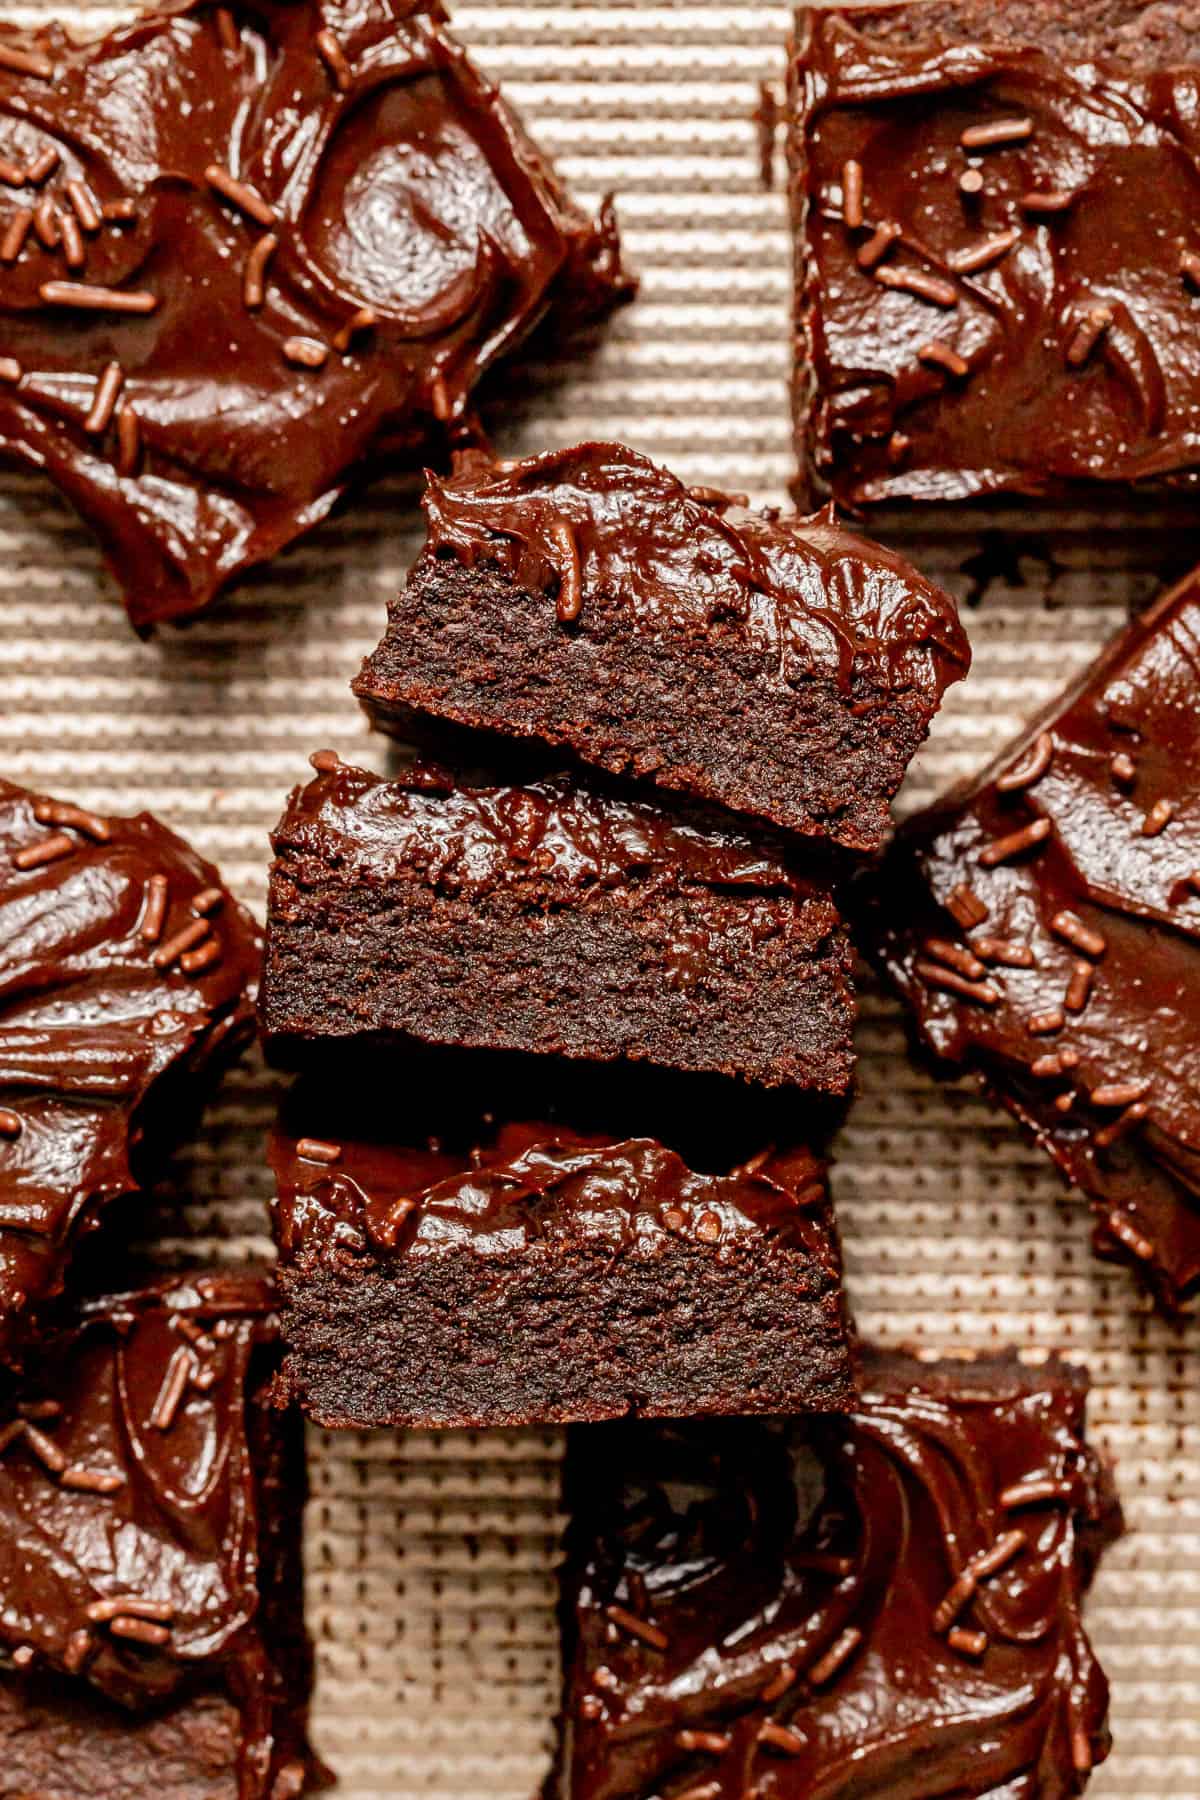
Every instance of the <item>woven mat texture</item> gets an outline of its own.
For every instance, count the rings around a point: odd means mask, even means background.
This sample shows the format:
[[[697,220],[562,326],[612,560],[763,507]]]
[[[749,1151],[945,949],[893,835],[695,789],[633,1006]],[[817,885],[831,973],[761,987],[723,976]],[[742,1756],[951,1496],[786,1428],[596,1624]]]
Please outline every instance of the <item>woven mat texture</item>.
[[[1090,1604],[1090,1627],[1114,1685],[1115,1754],[1088,1791],[1097,1800],[1200,1800],[1200,1324],[1177,1331],[1154,1318],[1123,1271],[1107,1272],[1089,1256],[1087,1211],[1008,1123],[964,1088],[939,1088],[909,1063],[896,1008],[868,986],[861,1006],[861,1093],[841,1140],[835,1183],[854,1304],[863,1330],[888,1343],[1061,1345],[1092,1368],[1094,1432],[1117,1460],[1132,1532],[1107,1559]],[[643,291],[588,360],[522,379],[501,439],[505,449],[535,450],[593,435],[621,436],[683,475],[781,501],[789,475],[789,245],[782,189],[763,190],[753,115],[762,79],[779,77],[789,12],[779,5],[621,0],[481,0],[456,8],[456,29],[515,100],[585,202],[613,188]],[[0,476],[0,767],[7,776],[105,810],[153,809],[220,862],[235,888],[262,911],[269,825],[317,746],[382,766],[347,686],[417,543],[411,484],[385,483],[242,587],[199,625],[143,646],[133,638],[91,539],[42,481]],[[347,1800],[529,1800],[545,1766],[557,1681],[552,1569],[559,1532],[559,1434],[312,1435],[307,1598],[320,1658],[315,1733]],[[988,756],[1181,561],[1176,537],[1117,519],[1064,521],[1051,539],[1026,539],[1028,522],[1014,509],[982,558],[936,522],[908,532],[908,550],[963,598],[977,662],[966,687],[955,690],[904,791],[909,806]],[[266,1248],[263,1137],[279,1081],[253,1063],[227,1080],[198,1140],[179,1157],[152,1221],[162,1239],[202,1239],[221,1256]],[[70,17],[92,30],[128,15],[85,3]],[[7,15],[28,23],[52,10],[30,5]]]

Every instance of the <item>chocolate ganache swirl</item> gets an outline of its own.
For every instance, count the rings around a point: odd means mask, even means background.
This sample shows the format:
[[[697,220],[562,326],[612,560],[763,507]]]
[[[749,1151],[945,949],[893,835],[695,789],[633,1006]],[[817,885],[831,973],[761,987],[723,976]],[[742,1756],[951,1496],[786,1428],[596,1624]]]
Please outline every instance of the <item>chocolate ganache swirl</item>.
[[[270,1606],[263,1594],[282,1572],[270,1566],[273,1525],[258,1514],[262,1494],[283,1476],[278,1437],[263,1430],[261,1388],[271,1369],[276,1331],[271,1283],[258,1273],[180,1278],[140,1292],[89,1301],[46,1339],[36,1375],[5,1389],[0,1406],[0,1561],[5,1599],[0,1616],[0,1650],[10,1673],[84,1681],[119,1707],[139,1716],[197,1688],[224,1690],[242,1711],[240,1800],[258,1800],[269,1791],[278,1754],[276,1709],[284,1690],[268,1639]]]
[[[1101,484],[1134,483],[1194,487],[1200,455],[1200,146],[1195,98],[1200,58],[1166,6],[1162,32],[1142,28],[1143,7],[1022,9],[948,0],[946,4],[803,12],[793,76],[792,194],[800,232],[799,323],[807,352],[797,384],[798,413],[817,480],[850,507],[899,497],[943,502],[1004,491],[1065,498]],[[816,372],[817,398],[810,410],[805,389],[808,366]],[[1112,15],[1126,24],[1106,33]]]
[[[1106,1687],[1080,1624],[1080,1599],[1099,1549],[1120,1527],[1107,1472],[1083,1440],[1084,1376],[1054,1361],[1034,1370],[1009,1357],[934,1366],[889,1353],[867,1354],[862,1404],[851,1419],[835,1426],[739,1421],[665,1428],[605,1427],[572,1440],[568,1481],[577,1508],[563,1595],[569,1660],[565,1731],[553,1792],[564,1800],[728,1800],[749,1793],[777,1800],[901,1800],[1027,1795],[1052,1800],[1080,1793],[1089,1768],[1107,1752]]]
[[[73,44],[61,29],[0,35],[0,262],[5,265],[0,373],[0,450],[49,474],[97,532],[138,629],[198,610],[226,582],[326,516],[357,465],[385,456],[407,458],[464,420],[478,376],[551,310],[562,325],[602,312],[628,293],[609,211],[595,227],[576,211],[506,105],[445,31],[438,0],[263,0],[216,7],[191,1],[155,11],[92,45]]]
[[[258,931],[253,921],[225,890],[215,868],[147,814],[131,819],[102,818],[69,804],[43,799],[0,780],[0,1351],[12,1352],[28,1312],[59,1289],[74,1239],[96,1226],[107,1203],[138,1188],[155,1147],[170,1140],[196,1109],[205,1084],[195,1078],[229,1060],[252,1034],[258,967]]]

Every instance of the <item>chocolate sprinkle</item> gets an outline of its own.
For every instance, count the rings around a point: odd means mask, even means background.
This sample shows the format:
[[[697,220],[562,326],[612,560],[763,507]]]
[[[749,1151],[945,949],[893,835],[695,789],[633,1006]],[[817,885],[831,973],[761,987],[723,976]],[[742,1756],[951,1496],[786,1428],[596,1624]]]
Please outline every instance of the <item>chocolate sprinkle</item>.
[[[352,83],[352,71],[339,41],[331,29],[323,29],[316,34],[314,41],[317,51],[329,72],[338,91],[345,93]]]
[[[1019,227],[1013,227],[984,240],[972,247],[952,253],[948,260],[955,272],[961,274],[974,273],[988,268],[1007,254],[1020,241],[1021,233]]]
[[[61,240],[60,216],[57,207],[51,197],[45,196],[38,203],[34,210],[33,221],[34,231],[44,248],[51,251],[57,248]]]
[[[64,183],[64,191],[83,230],[93,234],[101,228],[102,218],[94,197],[85,183],[79,180],[74,180]]]
[[[146,885],[146,904],[139,930],[142,941],[146,943],[157,943],[161,937],[167,914],[169,889],[168,878],[162,874],[155,874],[150,877]]]
[[[244,270],[243,289],[244,304],[250,311],[261,307],[265,299],[265,277],[267,266],[279,243],[279,237],[274,233],[266,233],[252,247],[247,257]]]
[[[82,269],[86,261],[86,249],[81,231],[77,220],[73,214],[57,214],[57,225],[60,235],[64,258],[68,268],[74,270]]]
[[[1089,997],[1094,976],[1093,966],[1089,962],[1077,961],[1073,966],[1064,997],[1064,1006],[1070,1012],[1076,1013],[1082,1011]]]
[[[58,860],[72,853],[76,847],[74,840],[64,832],[58,832],[25,847],[14,854],[12,859],[16,868],[26,871],[37,868]]]
[[[969,373],[969,365],[965,359],[951,347],[937,340],[932,340],[919,347],[916,354],[919,362],[926,365],[941,368],[951,375],[960,379]]]
[[[115,1637],[142,1643],[149,1646],[162,1647],[169,1644],[171,1635],[168,1628],[146,1619],[121,1615],[114,1618],[109,1627],[111,1634]]]
[[[851,159],[845,162],[842,169],[843,219],[846,226],[851,229],[860,229],[864,221],[863,198],[863,169],[858,161]]]
[[[373,328],[378,322],[378,315],[369,307],[361,307],[335,332],[332,342],[334,349],[343,355],[347,352],[355,335]]]
[[[944,963],[972,981],[980,980],[986,973],[985,964],[971,950],[939,938],[929,938],[924,945],[925,955],[935,961]]]
[[[1019,205],[1023,210],[1035,216],[1050,216],[1067,212],[1073,205],[1076,197],[1074,193],[1066,190],[1052,190],[1038,191],[1028,191],[1020,197]]]
[[[1039,1478],[1015,1484],[1001,1491],[998,1497],[1000,1506],[1006,1510],[1013,1510],[1028,1505],[1040,1504],[1053,1501],[1065,1501],[1070,1499],[1070,1488],[1049,1478]]]
[[[1113,322],[1113,310],[1106,306],[1097,306],[1090,309],[1076,326],[1066,348],[1066,362],[1073,367],[1080,367],[1086,362],[1096,344]]]
[[[1149,1091],[1153,1083],[1148,1079],[1101,1085],[1091,1092],[1090,1099],[1095,1106],[1103,1108],[1116,1107],[1123,1108],[1143,1098]]]
[[[124,381],[124,374],[119,362],[113,361],[107,365],[97,383],[91,408],[84,422],[84,430],[91,435],[102,435],[107,429],[112,420]]]
[[[1008,861],[1045,842],[1051,831],[1050,821],[1040,817],[1018,831],[998,838],[979,852],[978,860],[982,866],[989,868]]]
[[[1066,1023],[1065,1014],[1061,1008],[1054,1008],[1032,1015],[1027,1022],[1026,1030],[1032,1035],[1051,1035],[1063,1029]]]
[[[1008,793],[1026,790],[1037,783],[1047,772],[1051,764],[1054,748],[1052,735],[1046,730],[1037,736],[1030,759],[1003,775],[995,783],[999,791]]]
[[[1123,785],[1128,785],[1134,781],[1136,773],[1136,766],[1131,756],[1127,752],[1121,751],[1113,754],[1110,760],[1110,769],[1114,780]]]
[[[786,1754],[793,1755],[800,1755],[807,1746],[806,1741],[800,1734],[771,1720],[763,1721],[759,1729],[758,1740]]]
[[[0,262],[11,264],[17,260],[24,246],[35,215],[31,208],[23,206],[15,211],[0,241]]]
[[[0,357],[0,380],[8,384],[14,384],[22,378],[23,372],[22,366],[15,358],[7,357]]]
[[[669,1637],[657,1627],[645,1621],[618,1604],[610,1603],[605,1608],[605,1615],[611,1623],[655,1649],[665,1651],[669,1646]]]
[[[984,936],[974,939],[971,947],[984,962],[1017,968],[1029,969],[1035,966],[1034,955],[1029,946],[1002,939]]]
[[[1154,1257],[1154,1245],[1122,1214],[1115,1212],[1109,1216],[1107,1223],[1110,1232],[1122,1242],[1138,1260],[1148,1261]]]
[[[692,1730],[687,1728],[676,1731],[675,1740],[678,1747],[685,1751],[701,1751],[720,1756],[729,1750],[732,1742],[730,1734],[704,1730]]]
[[[296,1144],[296,1154],[301,1160],[331,1165],[337,1162],[342,1154],[342,1147],[338,1144],[318,1139],[305,1137],[298,1140]]]
[[[39,79],[52,80],[54,73],[54,65],[44,56],[35,53],[23,51],[9,44],[0,42],[0,68],[16,74],[29,75]]]
[[[193,1361],[192,1351],[180,1345],[173,1353],[168,1363],[161,1387],[148,1421],[150,1426],[161,1431],[168,1431],[173,1424],[186,1390]]]
[[[26,180],[32,186],[40,186],[58,166],[61,159],[59,151],[53,146],[46,146],[26,169]]]
[[[1032,136],[1034,127],[1032,118],[1027,117],[1014,117],[994,120],[984,124],[968,127],[960,135],[960,145],[969,150],[994,148],[1025,141]]]
[[[558,620],[562,623],[574,622],[579,618],[582,608],[583,595],[577,545],[570,523],[559,519],[550,528],[550,536],[560,554],[560,583],[556,608]]]
[[[282,353],[285,359],[291,363],[312,369],[319,369],[328,358],[328,346],[312,338],[304,336],[292,336],[285,340],[282,346]]]
[[[848,1627],[842,1632],[829,1649],[808,1671],[809,1680],[816,1686],[824,1685],[837,1673],[858,1647],[862,1640],[862,1631],[856,1627]]]
[[[919,959],[914,964],[916,975],[930,987],[953,993],[988,1007],[997,1005],[1002,997],[999,989],[989,983],[973,982],[938,964]]]
[[[205,178],[214,191],[259,224],[269,226],[277,222],[277,212],[253,187],[235,178],[227,169],[217,164],[210,164],[205,171]]]
[[[181,928],[156,950],[152,959],[153,966],[159,969],[167,969],[185,952],[197,945],[208,933],[210,928],[205,920],[193,920]]]
[[[988,1642],[987,1634],[982,1631],[971,1630],[960,1627],[952,1627],[947,1635],[947,1642],[952,1649],[973,1657],[981,1657],[986,1650]]]
[[[967,199],[975,200],[982,192],[985,185],[985,179],[982,171],[976,167],[972,166],[962,172],[958,181],[959,190]]]
[[[0,1108],[0,1138],[15,1139],[20,1135],[22,1128],[22,1120],[18,1114],[6,1108]]]
[[[921,270],[883,265],[874,269],[874,279],[887,288],[904,291],[940,307],[948,309],[956,307],[958,302],[958,292],[953,283],[941,277],[928,274]]]
[[[1176,808],[1174,801],[1163,798],[1155,802],[1143,819],[1140,830],[1143,837],[1150,837],[1159,835],[1174,815]]]
[[[984,922],[989,917],[989,909],[967,884],[958,883],[951,891],[946,903],[946,908],[964,930],[969,930]]]
[[[81,1491],[105,1494],[116,1492],[123,1486],[123,1477],[83,1467],[72,1466],[66,1469],[61,1476],[61,1485],[65,1488]]]
[[[1068,910],[1061,910],[1050,919],[1050,930],[1085,955],[1098,960],[1107,950],[1107,942],[1103,935],[1089,927],[1076,915]]]
[[[1181,249],[1179,259],[1180,273],[1195,287],[1200,289],[1200,254],[1190,249]]]
[[[45,304],[76,308],[87,311],[110,311],[125,314],[147,315],[154,312],[160,303],[157,296],[145,290],[109,289],[89,284],[55,280],[43,284],[38,291]]]
[[[893,223],[887,222],[878,226],[872,234],[856,251],[856,262],[861,269],[869,271],[875,268],[888,254],[892,247],[902,235],[900,227]]]
[[[139,417],[132,405],[126,404],[119,411],[117,423],[118,448],[117,467],[119,476],[126,478],[134,476],[138,471],[141,455],[141,430]]]

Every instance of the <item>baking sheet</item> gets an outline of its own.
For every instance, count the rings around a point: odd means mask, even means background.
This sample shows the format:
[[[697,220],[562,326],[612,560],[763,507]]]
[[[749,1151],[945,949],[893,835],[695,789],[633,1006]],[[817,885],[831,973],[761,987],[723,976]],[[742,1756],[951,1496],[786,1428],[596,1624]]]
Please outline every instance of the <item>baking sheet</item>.
[[[1179,1331],[1154,1318],[1124,1270],[1106,1271],[1089,1256],[1087,1210],[1005,1120],[964,1089],[940,1089],[908,1062],[896,1009],[869,988],[863,997],[861,1095],[842,1138],[835,1182],[853,1300],[864,1330],[886,1342],[1060,1345],[1091,1365],[1095,1433],[1117,1459],[1132,1533],[1106,1560],[1089,1612],[1090,1627],[1114,1685],[1115,1754],[1088,1790],[1098,1800],[1200,1800],[1200,1323]],[[644,280],[640,301],[618,318],[593,357],[515,392],[503,447],[530,451],[592,435],[622,436],[693,481],[721,483],[781,502],[789,476],[789,247],[782,190],[762,191],[753,115],[761,78],[780,75],[789,12],[782,5],[479,0],[456,8],[456,28],[521,107],[584,201],[617,189],[628,248]],[[41,481],[0,477],[0,767],[6,775],[104,810],[149,806],[220,862],[235,888],[261,911],[268,828],[315,747],[384,766],[346,687],[416,544],[411,484],[387,483],[240,588],[200,624],[143,646],[134,639],[88,535]],[[309,1615],[320,1653],[315,1735],[348,1800],[528,1800],[543,1771],[557,1682],[552,1565],[558,1533],[559,1434],[310,1435]],[[1181,560],[1176,535],[1126,521],[1078,522],[1022,550],[1029,522],[1016,507],[1000,518],[987,554],[963,553],[937,524],[906,532],[909,551],[967,600],[976,669],[950,699],[904,793],[907,806],[984,759]],[[262,1141],[279,1082],[253,1063],[228,1080],[199,1140],[179,1157],[154,1216],[161,1235],[208,1239],[221,1255],[266,1248]],[[129,14],[85,3],[68,16],[93,29]],[[27,5],[6,15],[27,22],[63,9]]]

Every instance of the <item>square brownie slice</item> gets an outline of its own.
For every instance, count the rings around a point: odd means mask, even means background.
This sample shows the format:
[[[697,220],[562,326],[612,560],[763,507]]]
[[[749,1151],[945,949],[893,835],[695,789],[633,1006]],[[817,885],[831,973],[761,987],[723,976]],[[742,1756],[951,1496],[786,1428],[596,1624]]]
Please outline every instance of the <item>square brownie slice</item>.
[[[859,1800],[863,1797],[1064,1800],[1083,1791],[1090,1769],[1108,1753],[1107,1685],[1081,1624],[1081,1601],[1099,1553],[1121,1527],[1109,1473],[1084,1438],[1085,1372],[1053,1359],[1030,1367],[1013,1354],[939,1363],[881,1351],[866,1356],[862,1399],[846,1421],[726,1421],[665,1427],[623,1423],[571,1434],[566,1495],[574,1510],[562,1583],[565,1688],[558,1767],[546,1791],[555,1800],[709,1800],[749,1792],[777,1800]]]
[[[965,674],[971,655],[952,600],[894,554],[851,534],[829,514],[806,520],[747,510],[741,497],[684,486],[666,470],[619,444],[587,444],[511,464],[464,457],[451,480],[431,479],[425,498],[427,544],[389,611],[387,633],[353,685],[373,721],[405,737],[427,733],[429,721],[549,745],[615,775],[629,776],[862,853],[879,848],[889,827],[889,804],[949,684]]]
[[[805,490],[828,491],[852,508],[890,500],[948,502],[1006,492],[1092,503],[1136,487],[1194,489],[1200,470],[1200,229],[1200,164],[1191,98],[1200,69],[1195,4],[1144,5],[1144,0],[1035,0],[1003,7],[986,0],[899,0],[893,5],[798,11],[790,85],[790,184],[797,252],[797,442]]]
[[[322,1780],[305,1738],[311,1659],[302,1616],[301,1552],[304,1464],[300,1425],[268,1404],[278,1334],[270,1279],[259,1273],[228,1272],[174,1278],[136,1292],[89,1299],[59,1322],[40,1349],[36,1370],[6,1383],[0,1399],[0,1555],[6,1600],[0,1620],[0,1730],[4,1792],[51,1800],[291,1800]]]
[[[0,1357],[10,1355],[27,1332],[38,1305],[59,1291],[78,1240],[95,1229],[112,1203],[152,1178],[157,1156],[190,1126],[213,1079],[253,1035],[260,948],[259,928],[223,885],[216,869],[147,813],[126,819],[103,817],[0,780],[0,1192]]]
[[[286,1347],[280,1388],[322,1426],[485,1427],[621,1417],[846,1408],[857,1392],[837,1233],[820,1158],[811,1148],[788,1141],[804,1125],[790,1096],[775,1106],[717,1084],[510,1059],[422,1053],[403,1066],[378,1063],[305,1075],[289,1095],[271,1146],[278,1193],[273,1210]]]
[[[431,765],[416,765],[394,782],[340,763],[332,752],[319,752],[316,779],[293,793],[274,835],[261,1015],[263,1030],[283,1057],[324,1040],[415,1040],[448,1046],[551,1053],[600,1062],[623,1058],[841,1094],[851,1080],[853,1001],[849,944],[828,888],[801,872],[786,847],[698,813],[685,814],[556,777],[523,785],[465,787]]]
[[[608,206],[595,223],[578,211],[508,105],[449,33],[440,0],[259,0],[215,6],[196,0],[145,14],[97,41],[75,42],[57,25],[35,32],[0,29],[1,256],[7,313],[0,370],[0,454],[49,475],[97,534],[137,630],[201,610],[223,586],[324,519],[355,478],[382,466],[413,465],[466,434],[478,381],[540,323],[557,332],[605,314],[632,292]]]
[[[1098,1252],[1131,1262],[1169,1310],[1200,1284],[1200,1067],[1195,1022],[1200,1013],[1200,571],[1167,593],[1122,632],[1088,672],[983,773],[904,826],[879,878],[869,884],[865,924],[879,961],[912,1010],[919,1037],[952,1071],[972,1071],[1025,1125],[1093,1204]]]

